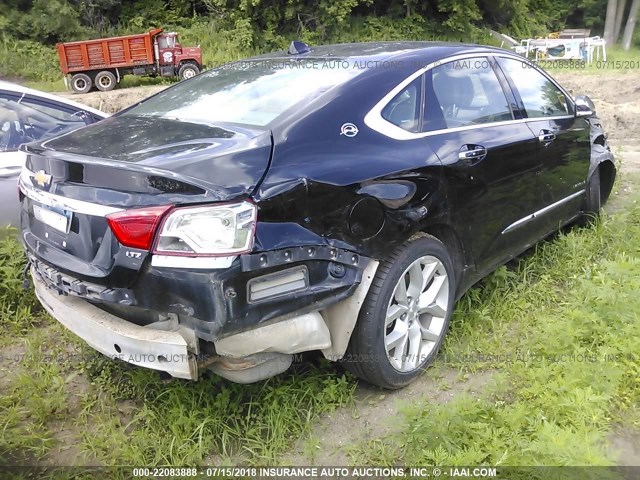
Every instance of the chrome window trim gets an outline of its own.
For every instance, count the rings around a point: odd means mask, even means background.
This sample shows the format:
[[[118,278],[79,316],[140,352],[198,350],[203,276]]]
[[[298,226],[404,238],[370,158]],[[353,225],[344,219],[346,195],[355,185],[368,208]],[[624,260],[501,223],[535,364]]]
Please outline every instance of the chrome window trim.
[[[541,216],[558,207],[585,193],[584,189],[579,191],[572,194],[541,209],[518,220],[514,222],[505,228],[501,233],[504,234],[509,232],[515,229],[528,223],[536,218]]]
[[[413,140],[428,137],[434,135],[496,126],[516,124],[544,120],[554,120],[575,118],[575,115],[565,115],[549,117],[540,117],[510,120],[449,128],[425,132],[414,133],[405,130],[389,122],[382,117],[382,111],[390,101],[414,80],[428,71],[438,66],[455,61],[472,58],[503,57],[519,61],[543,75],[565,94],[568,103],[573,104],[573,98],[547,74],[525,58],[513,54],[498,52],[477,52],[451,56],[445,59],[433,62],[414,73],[401,82],[381,99],[364,117],[364,123],[373,130],[395,140]]]
[[[122,208],[112,207],[84,201],[65,197],[35,188],[31,180],[30,176],[36,175],[24,166],[18,180],[18,185],[22,193],[29,198],[41,204],[53,207],[61,208],[76,213],[101,217],[105,217],[110,214],[122,211]]]

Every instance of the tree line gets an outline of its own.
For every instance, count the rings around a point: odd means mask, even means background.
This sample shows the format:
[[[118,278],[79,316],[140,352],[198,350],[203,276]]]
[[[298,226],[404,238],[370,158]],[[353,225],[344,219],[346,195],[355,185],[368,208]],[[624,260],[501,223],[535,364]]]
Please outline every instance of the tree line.
[[[633,39],[640,0],[446,0],[144,0],[0,0],[0,31],[16,39],[34,41],[47,45],[60,41],[93,38],[118,32],[140,31],[151,26],[167,26],[188,27],[195,22],[209,20],[215,21],[229,29],[236,30],[247,46],[259,48],[267,40],[275,35],[297,34],[320,42],[331,38],[334,33],[357,17],[396,19],[400,22],[418,22],[434,34],[449,38],[469,39],[477,29],[488,27],[518,38],[539,36],[568,27],[591,28],[593,33],[603,34],[609,45],[621,40],[624,47],[629,48]]]

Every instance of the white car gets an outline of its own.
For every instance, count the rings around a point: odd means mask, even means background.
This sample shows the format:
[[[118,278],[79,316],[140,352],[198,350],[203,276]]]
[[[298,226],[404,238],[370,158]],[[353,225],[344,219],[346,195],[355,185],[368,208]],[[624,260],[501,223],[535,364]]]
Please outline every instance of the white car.
[[[17,149],[21,144],[55,136],[97,122],[109,115],[96,109],[50,94],[31,89],[5,81],[0,81],[0,206],[0,225],[19,225],[19,209],[17,189],[17,179],[27,155]]]

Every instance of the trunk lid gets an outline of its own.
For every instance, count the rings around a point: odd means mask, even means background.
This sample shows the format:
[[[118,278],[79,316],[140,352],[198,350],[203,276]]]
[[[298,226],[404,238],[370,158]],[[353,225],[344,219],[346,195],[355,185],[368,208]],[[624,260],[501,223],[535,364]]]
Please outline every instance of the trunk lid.
[[[29,252],[56,269],[98,284],[114,287],[127,287],[133,282],[149,253],[119,245],[108,225],[106,215],[122,210],[151,206],[223,202],[249,197],[268,169],[272,148],[271,133],[264,129],[254,129],[232,125],[208,126],[155,118],[128,117],[112,117],[102,122],[44,142],[23,147],[28,156],[20,177],[22,237]]]

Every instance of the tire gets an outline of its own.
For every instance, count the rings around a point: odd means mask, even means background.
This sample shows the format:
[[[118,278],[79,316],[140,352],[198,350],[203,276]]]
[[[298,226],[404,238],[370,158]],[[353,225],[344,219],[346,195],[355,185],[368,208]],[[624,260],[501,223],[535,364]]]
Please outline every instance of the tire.
[[[87,75],[83,73],[79,73],[72,76],[71,80],[71,84],[72,88],[75,93],[87,93],[91,90],[92,86],[91,78]]]
[[[114,89],[116,85],[116,78],[114,74],[109,71],[101,71],[96,75],[95,80],[95,85],[98,90],[105,92],[110,91]]]
[[[199,67],[194,63],[185,63],[179,68],[178,75],[181,80],[185,80],[193,77],[200,73]]]
[[[434,360],[446,334],[451,317],[455,300],[455,282],[453,264],[445,246],[437,239],[428,235],[421,235],[410,240],[394,250],[379,266],[362,308],[342,364],[358,377],[374,385],[388,389],[402,388],[416,379]],[[411,283],[412,271],[415,279],[421,278],[416,273],[428,274],[426,284]],[[409,293],[406,303],[402,292],[402,284]],[[411,298],[411,291],[416,292],[424,285],[421,294]],[[426,304],[422,308],[415,298],[423,298]]]
[[[584,212],[578,223],[582,226],[586,226],[590,225],[598,219],[601,211],[602,205],[601,189],[600,168],[596,168],[590,177],[587,183],[585,206]]]

